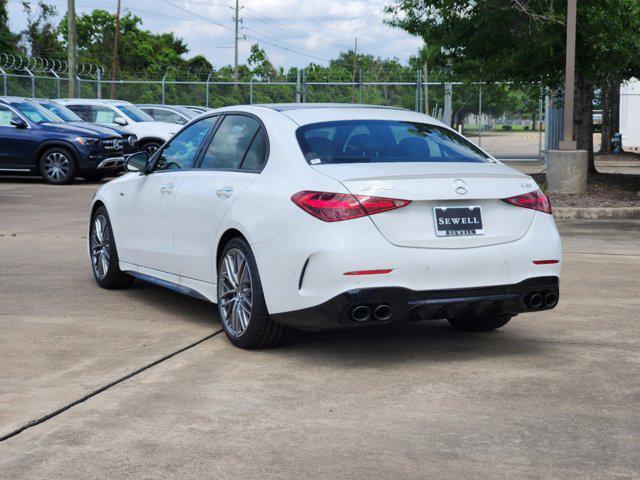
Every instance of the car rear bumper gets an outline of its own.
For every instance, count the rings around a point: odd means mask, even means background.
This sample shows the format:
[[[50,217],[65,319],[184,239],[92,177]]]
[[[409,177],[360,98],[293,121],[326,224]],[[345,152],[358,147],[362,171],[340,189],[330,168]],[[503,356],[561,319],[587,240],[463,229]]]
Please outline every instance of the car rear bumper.
[[[389,287],[356,289],[345,292],[317,306],[283,313],[272,314],[272,319],[278,323],[307,330],[335,329],[407,321],[501,315],[516,315],[520,313],[547,310],[555,307],[559,298],[559,282],[557,276],[530,278],[516,284],[451,290],[416,291],[398,287]],[[541,296],[542,304],[538,307],[536,294]]]

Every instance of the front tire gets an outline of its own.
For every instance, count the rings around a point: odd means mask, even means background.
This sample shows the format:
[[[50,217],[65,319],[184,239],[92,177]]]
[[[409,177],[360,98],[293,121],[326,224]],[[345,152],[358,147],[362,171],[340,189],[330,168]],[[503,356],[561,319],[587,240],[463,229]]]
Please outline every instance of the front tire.
[[[91,260],[94,277],[99,285],[103,288],[108,289],[121,289],[129,287],[133,282],[135,278],[120,270],[117,249],[108,214],[104,206],[100,206],[93,215],[91,222],[89,243]]]
[[[258,348],[273,347],[284,343],[290,335],[291,328],[274,323],[268,312],[264,298],[257,266],[254,256],[248,244],[244,239],[237,237],[230,240],[225,246],[218,265],[218,308],[222,325],[229,340],[236,346],[242,348]]]
[[[57,185],[61,185],[69,183],[76,177],[77,170],[77,166],[74,158],[69,151],[63,148],[55,147],[45,151],[41,156],[39,162],[39,166],[40,172],[46,183]]]
[[[497,316],[478,317],[456,318],[447,319],[449,322],[455,329],[468,332],[481,332],[494,330],[502,327],[508,323],[513,316],[507,315],[499,315]]]

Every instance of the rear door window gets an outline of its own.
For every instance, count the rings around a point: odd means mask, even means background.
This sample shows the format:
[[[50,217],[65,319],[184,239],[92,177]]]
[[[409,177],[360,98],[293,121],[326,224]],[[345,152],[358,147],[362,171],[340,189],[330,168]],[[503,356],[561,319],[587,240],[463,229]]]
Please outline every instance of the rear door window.
[[[206,169],[223,170],[234,170],[239,169],[254,139],[260,128],[260,123],[250,116],[230,114],[225,116],[222,122],[216,131],[203,157],[200,168]],[[256,161],[252,155],[252,162]],[[256,145],[257,150],[260,145]]]

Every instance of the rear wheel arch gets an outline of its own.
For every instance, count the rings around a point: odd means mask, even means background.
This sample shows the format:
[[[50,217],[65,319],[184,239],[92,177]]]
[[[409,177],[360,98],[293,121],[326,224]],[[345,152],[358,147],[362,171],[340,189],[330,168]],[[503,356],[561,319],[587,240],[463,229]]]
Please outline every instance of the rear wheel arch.
[[[215,265],[216,276],[217,274],[218,266],[224,249],[227,243],[234,238],[240,238],[249,244],[250,244],[248,240],[244,234],[235,228],[228,228],[223,234],[220,238],[218,242],[216,250]]]

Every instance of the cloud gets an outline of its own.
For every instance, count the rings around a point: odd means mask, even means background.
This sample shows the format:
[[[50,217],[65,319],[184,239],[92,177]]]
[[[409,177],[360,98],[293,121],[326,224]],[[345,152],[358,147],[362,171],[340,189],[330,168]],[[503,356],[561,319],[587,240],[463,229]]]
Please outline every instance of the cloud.
[[[395,57],[404,62],[421,47],[422,40],[385,24],[384,7],[393,0],[251,0],[240,0],[242,17],[240,49],[240,61],[244,62],[248,56],[251,43],[259,43],[275,65],[288,67],[306,65],[310,62],[326,64],[328,59],[335,58],[339,53],[353,48],[354,40],[357,35],[359,51],[383,57]],[[143,19],[144,27],[154,32],[173,32],[187,43],[191,55],[202,54],[218,67],[232,63],[234,33],[233,10],[234,0],[168,0],[172,3],[187,10],[180,10],[160,0],[139,0],[124,3],[131,12]],[[21,5],[17,2],[9,2],[10,24],[14,31],[23,30],[26,22]],[[106,8],[103,0],[83,0],[77,3],[79,13],[95,8]],[[66,0],[48,0],[56,5],[60,14],[66,11]]]

